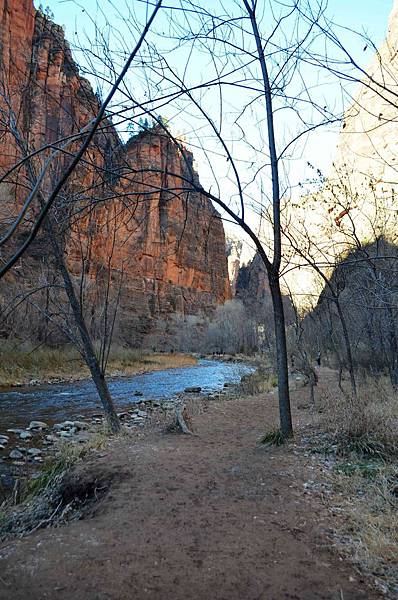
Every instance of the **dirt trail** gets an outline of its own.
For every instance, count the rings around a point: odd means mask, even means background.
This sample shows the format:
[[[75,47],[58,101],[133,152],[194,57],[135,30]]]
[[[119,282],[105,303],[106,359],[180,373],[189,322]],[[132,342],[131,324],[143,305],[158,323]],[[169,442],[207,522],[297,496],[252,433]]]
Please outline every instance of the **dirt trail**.
[[[10,600],[142,600],[235,600],[328,599],[343,600],[372,599],[380,597],[368,589],[357,573],[331,552],[321,528],[327,524],[325,511],[303,493],[303,484],[308,476],[308,463],[293,452],[293,448],[271,449],[260,448],[257,443],[267,424],[274,423],[276,417],[275,398],[270,395],[262,399],[236,400],[210,404],[207,411],[193,419],[198,437],[151,432],[138,440],[128,438],[113,444],[104,457],[94,459],[108,470],[118,471],[124,475],[97,508],[92,518],[55,529],[39,531],[24,539],[0,545],[0,598]]]

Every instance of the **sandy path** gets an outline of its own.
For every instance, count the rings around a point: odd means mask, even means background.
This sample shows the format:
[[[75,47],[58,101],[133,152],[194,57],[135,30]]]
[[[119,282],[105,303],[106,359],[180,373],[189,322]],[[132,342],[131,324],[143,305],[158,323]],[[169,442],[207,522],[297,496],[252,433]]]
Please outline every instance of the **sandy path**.
[[[104,457],[95,459],[107,469],[123,473],[122,481],[114,485],[92,518],[55,529],[41,530],[25,539],[0,545],[0,598],[10,600],[142,600],[198,600],[203,599],[236,600],[326,599],[345,600],[378,598],[365,585],[354,570],[330,552],[322,530],[326,516],[321,508],[310,504],[312,500],[302,493],[303,483],[308,475],[306,462],[288,449],[266,449],[258,447],[257,442],[266,425],[275,419],[274,397],[241,401],[236,400],[210,404],[208,410],[193,420],[199,437],[191,437],[151,432],[140,440],[124,439],[113,445]]]

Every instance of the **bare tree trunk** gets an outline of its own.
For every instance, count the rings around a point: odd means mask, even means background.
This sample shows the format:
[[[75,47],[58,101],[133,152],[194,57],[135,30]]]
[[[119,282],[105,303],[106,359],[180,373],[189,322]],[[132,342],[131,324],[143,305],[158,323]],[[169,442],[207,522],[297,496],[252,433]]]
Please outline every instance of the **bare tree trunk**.
[[[357,389],[352,355],[351,344],[347,327],[346,322],[339,300],[336,297],[335,302],[339,316],[342,327],[344,340],[346,348],[346,353],[348,369],[350,377],[351,387],[354,398],[357,396]]]
[[[265,56],[263,42],[259,31],[256,13],[256,3],[249,4],[248,0],[242,0],[248,14],[256,44],[258,58],[260,65],[266,109],[268,143],[270,158],[272,190],[273,228],[273,248],[274,252],[272,264],[267,261],[263,252],[262,257],[266,266],[273,304],[276,346],[278,386],[281,432],[284,437],[291,437],[293,433],[290,404],[287,350],[284,310],[280,285],[280,270],[282,249],[281,244],[281,210],[279,164],[276,143],[273,102],[271,84]]]
[[[290,403],[287,348],[284,312],[282,297],[278,275],[271,275],[269,278],[271,295],[273,306],[276,347],[277,361],[278,391],[281,433],[285,437],[291,437],[293,433]]]
[[[120,431],[120,422],[116,413],[106,380],[103,372],[100,367],[81,309],[69,272],[66,266],[63,254],[59,244],[48,222],[46,228],[53,248],[56,265],[60,272],[63,279],[65,288],[74,317],[80,336],[86,363],[89,368],[91,375],[101,401],[109,428],[112,433],[116,433]]]

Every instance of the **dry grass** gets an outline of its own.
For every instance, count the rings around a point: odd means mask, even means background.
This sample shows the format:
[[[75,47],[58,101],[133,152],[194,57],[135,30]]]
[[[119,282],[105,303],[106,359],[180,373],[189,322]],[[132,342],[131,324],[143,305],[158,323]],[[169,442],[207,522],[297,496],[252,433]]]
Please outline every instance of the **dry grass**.
[[[327,454],[336,454],[335,466],[328,472],[329,483],[333,492],[331,507],[336,519],[336,541],[339,551],[356,563],[361,569],[375,578],[378,588],[389,597],[396,597],[398,589],[398,445],[398,406],[396,395],[390,387],[386,379],[377,381],[368,379],[362,383],[356,400],[349,399],[334,388],[332,394],[329,390],[321,396],[318,402],[320,413],[319,421],[322,429],[328,432],[330,443]]]
[[[57,380],[74,380],[89,377],[89,371],[82,358],[76,350],[69,346],[61,348],[48,348],[43,346],[36,348],[26,345],[13,346],[4,344],[0,351],[0,385],[7,386],[26,384],[32,381],[39,382]],[[133,375],[145,371],[159,370],[196,364],[196,360],[191,356],[183,354],[164,354],[146,353],[140,350],[114,346],[111,351],[107,372],[108,376],[117,375]]]
[[[347,556],[364,571],[377,579],[378,587],[385,591],[397,591],[398,581],[398,470],[397,466],[379,464],[377,468],[365,469],[363,465],[349,475],[344,467],[336,469],[331,476],[331,481],[334,491],[338,493],[339,501],[338,506],[332,507],[337,514],[345,516],[344,527],[336,532],[336,542],[340,552]]]
[[[320,397],[318,407],[322,415],[321,423],[332,434],[339,454],[347,456],[353,454],[363,458],[374,458],[386,461],[395,460],[398,456],[398,405],[396,399],[396,395],[386,382],[366,379],[360,387],[357,399],[347,397],[335,389],[333,393],[327,392]]]
[[[277,377],[269,368],[259,367],[257,370],[250,374],[243,377],[240,386],[240,388],[244,394],[251,396],[252,395],[264,394],[269,392],[277,386]]]
[[[109,484],[111,477],[107,474],[98,472],[90,467],[86,468],[86,460],[97,451],[102,450],[108,446],[110,440],[109,435],[99,432],[94,435],[85,444],[72,444],[68,442],[60,443],[56,455],[48,459],[42,466],[36,476],[28,476],[25,480],[20,480],[19,491],[2,504],[0,515],[0,540],[10,539],[17,535],[22,536],[38,529],[63,523],[74,518],[81,518],[87,506],[99,499],[98,490],[108,487],[100,488],[100,483]]]

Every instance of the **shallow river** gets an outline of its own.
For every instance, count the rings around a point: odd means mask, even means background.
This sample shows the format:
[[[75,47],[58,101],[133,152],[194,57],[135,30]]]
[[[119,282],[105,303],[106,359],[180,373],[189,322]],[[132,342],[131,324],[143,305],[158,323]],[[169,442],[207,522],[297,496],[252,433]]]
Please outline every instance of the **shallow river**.
[[[147,399],[171,399],[188,387],[201,387],[204,394],[222,389],[225,383],[239,383],[242,376],[254,370],[252,366],[242,363],[236,363],[211,360],[200,360],[195,366],[151,372],[131,377],[109,379],[109,387],[117,409],[122,410],[128,405]],[[10,427],[27,426],[30,420],[59,421],[100,410],[100,406],[94,385],[89,379],[78,382],[14,388],[0,394],[0,433]],[[141,396],[134,396],[134,392],[142,392]]]

